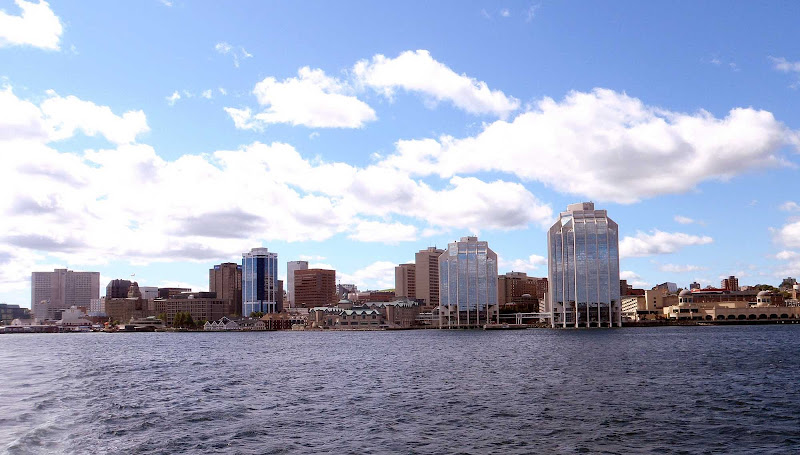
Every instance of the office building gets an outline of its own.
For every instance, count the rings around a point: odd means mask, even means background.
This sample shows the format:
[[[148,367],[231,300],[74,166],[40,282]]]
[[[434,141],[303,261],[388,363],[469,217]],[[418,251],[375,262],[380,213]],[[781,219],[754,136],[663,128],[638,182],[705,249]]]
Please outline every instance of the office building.
[[[294,288],[294,272],[297,270],[308,270],[308,261],[289,261],[287,264],[287,285],[286,289],[287,293],[287,297],[289,308],[294,308],[296,304],[294,296],[295,293]]]
[[[52,272],[32,272],[31,283],[31,307],[36,318],[41,319],[60,320],[63,311],[73,306],[88,308],[92,299],[100,298],[99,272],[77,272],[65,269],[56,269]]]
[[[416,263],[411,263],[407,264],[401,264],[395,267],[395,296],[400,297],[405,297],[412,300],[416,299],[416,281],[415,277],[416,267]]]
[[[242,306],[242,265],[228,262],[216,265],[209,271],[209,291],[216,293],[217,299],[229,300],[227,315],[241,314]]]
[[[476,327],[492,322],[492,316],[498,313],[497,270],[497,255],[488,246],[487,241],[480,241],[475,237],[469,236],[448,244],[448,249],[438,257],[439,268],[440,308],[440,327]]]
[[[273,313],[282,311],[282,291],[279,287],[278,278],[278,253],[269,252],[267,248],[254,248],[249,252],[243,254],[242,267],[242,316],[248,316],[254,312]]]
[[[109,282],[106,287],[106,292],[105,296],[109,299],[116,298],[126,298],[132,281],[121,279],[114,279]]]
[[[327,306],[335,304],[339,300],[336,293],[336,287],[335,270],[317,269],[308,269],[304,270],[294,270],[295,303],[296,307],[309,308]]]
[[[440,256],[444,251],[435,247],[430,247],[424,250],[421,250],[415,254],[415,292],[417,301],[422,301],[424,310],[429,311],[440,304],[439,275],[439,264],[438,260]]]
[[[729,277],[721,280],[721,289],[729,291],[740,291],[738,279],[734,276],[729,276]]]
[[[569,204],[566,211],[560,213],[558,221],[548,230],[548,308],[552,313],[552,327],[600,327],[621,326],[618,225],[607,216],[606,210],[596,210],[592,202]]]

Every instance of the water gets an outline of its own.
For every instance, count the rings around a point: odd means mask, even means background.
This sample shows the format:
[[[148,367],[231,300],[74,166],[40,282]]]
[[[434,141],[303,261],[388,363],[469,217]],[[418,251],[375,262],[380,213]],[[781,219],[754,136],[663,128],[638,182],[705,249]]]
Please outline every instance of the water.
[[[442,453],[654,453],[663,454],[724,453],[800,453],[800,326],[675,327],[589,330],[341,332],[66,334],[0,335],[0,452],[13,454],[49,453],[332,453]]]

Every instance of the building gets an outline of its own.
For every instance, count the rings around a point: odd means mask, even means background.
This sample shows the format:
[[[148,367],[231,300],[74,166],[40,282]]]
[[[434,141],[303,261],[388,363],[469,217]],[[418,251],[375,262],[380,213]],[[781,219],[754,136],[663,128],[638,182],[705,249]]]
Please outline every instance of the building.
[[[348,295],[352,293],[359,293],[357,286],[354,284],[340,284],[342,283],[336,285],[337,292],[337,296],[344,298],[347,298]]]
[[[421,250],[415,254],[415,298],[423,303],[425,309],[429,310],[438,306],[440,302],[439,275],[439,264],[438,260],[440,256],[444,251],[435,247],[428,247],[427,249]]]
[[[668,293],[676,293],[678,292],[678,288],[676,283],[672,282],[666,282],[657,285],[652,288],[654,290],[662,290],[667,292]]]
[[[5,324],[9,324],[15,319],[29,319],[31,316],[31,311],[26,308],[22,308],[18,305],[7,304],[5,303],[0,303],[0,325]]]
[[[191,292],[191,288],[166,287],[168,288],[158,288],[158,298],[165,299],[172,298],[178,296],[182,294]]]
[[[288,304],[289,308],[294,308],[296,305],[295,297],[294,278],[294,272],[297,270],[308,270],[308,261],[289,261],[287,264],[287,294]]]
[[[106,299],[104,305],[106,317],[113,322],[126,324],[132,319],[137,319],[155,315],[150,302],[139,297],[133,297],[129,298],[120,298]]]
[[[695,282],[690,283],[689,288],[691,290],[697,290],[701,289],[701,287],[700,283],[699,283],[695,281]]]
[[[560,213],[558,221],[548,230],[548,307],[552,312],[552,327],[601,327],[622,326],[621,312],[618,235],[618,225],[609,218],[605,210],[596,210],[592,202],[569,204],[566,211]]]
[[[296,306],[306,308],[320,307],[332,305],[337,302],[335,270],[319,269],[307,269],[294,271],[294,281]]]
[[[497,254],[490,249],[486,241],[479,241],[477,237],[469,236],[448,244],[447,250],[438,257],[439,275],[440,327],[476,327],[490,323],[493,314],[498,314],[497,269]]]
[[[254,248],[249,252],[243,254],[242,267],[242,316],[250,316],[253,312],[260,313],[273,313],[282,311],[282,290],[279,286],[278,279],[278,253],[269,252],[267,248]]]
[[[152,299],[158,298],[159,294],[158,291],[159,287],[147,286],[138,286],[143,299],[150,300],[154,300]]]
[[[88,308],[92,299],[100,298],[99,272],[77,272],[65,269],[56,269],[52,272],[32,272],[31,283],[31,307],[36,318],[41,319],[60,320],[63,311],[73,306]]]
[[[783,305],[782,295],[766,291],[759,291],[754,294],[750,294],[751,301],[740,300],[698,301],[697,298],[703,296],[703,292],[684,290],[678,295],[678,303],[667,307],[663,307],[663,316],[669,319],[714,321],[718,323],[777,323],[796,322],[800,317],[800,307],[788,307]],[[742,294],[732,293],[719,295],[738,296]],[[778,295],[780,299],[775,300]]]
[[[106,291],[105,295],[107,299],[118,298],[126,298],[132,281],[121,279],[114,279],[109,282],[106,287]]]
[[[739,291],[739,284],[738,279],[734,276],[729,276],[729,277],[721,280],[721,284],[720,288],[725,290],[732,291]]]
[[[164,299],[157,299],[152,302],[153,314],[160,318],[168,325],[173,325],[176,313],[189,313],[195,323],[201,323],[204,321],[215,321],[220,319],[224,316],[228,309],[229,301],[212,297],[213,293],[204,293],[194,293],[184,294],[179,297]]]
[[[514,271],[498,276],[498,301],[501,306],[512,303],[518,303],[521,299],[523,295],[527,295],[534,299],[545,299],[547,291],[547,278],[530,277],[524,272],[512,272]]]
[[[216,265],[209,271],[209,292],[216,292],[216,297],[221,299],[228,300],[229,304],[227,314],[232,315],[239,314],[242,310],[242,265],[228,262]]]
[[[416,278],[415,280],[416,267],[416,263],[410,263],[406,264],[401,264],[395,267],[395,297],[405,297],[411,299],[416,299]]]

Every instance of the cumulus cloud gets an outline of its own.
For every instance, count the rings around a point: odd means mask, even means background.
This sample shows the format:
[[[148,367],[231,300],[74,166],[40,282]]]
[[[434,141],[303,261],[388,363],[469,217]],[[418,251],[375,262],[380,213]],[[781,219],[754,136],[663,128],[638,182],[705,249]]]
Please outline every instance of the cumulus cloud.
[[[788,201],[779,206],[780,210],[789,212],[796,211],[800,211],[800,205],[793,201]]]
[[[468,228],[472,233],[484,229],[517,229],[549,222],[553,212],[520,184],[498,180],[486,182],[474,177],[453,177],[445,180],[413,178],[408,172],[377,164],[364,167],[302,156],[292,145],[281,143],[264,144],[257,142],[235,149],[185,155],[166,161],[151,146],[136,142],[137,135],[148,129],[146,119],[141,111],[116,116],[110,108],[72,97],[62,97],[53,93],[38,105],[17,97],[10,88],[0,91],[0,149],[16,151],[4,155],[4,165],[0,170],[0,217],[4,220],[0,243],[14,257],[46,253],[71,265],[104,262],[112,256],[141,264],[160,261],[212,261],[225,259],[256,244],[273,241],[320,241],[341,234],[363,242],[407,242],[430,231]],[[58,142],[80,133],[108,139],[95,149],[67,153],[58,150]],[[238,188],[236,199],[218,188]]]
[[[641,276],[635,272],[631,271],[626,271],[622,270],[624,271],[620,271],[620,279],[626,280],[628,284],[638,288],[644,288],[649,286],[649,283],[643,280]]]
[[[794,221],[786,224],[777,231],[776,236],[779,243],[788,248],[800,248],[800,221]]]
[[[786,164],[779,152],[784,145],[797,143],[798,135],[776,120],[770,112],[746,108],[733,108],[725,118],[717,118],[705,111],[689,114],[674,112],[646,105],[638,99],[606,89],[596,89],[588,93],[571,91],[561,103],[547,97],[539,101],[534,109],[519,115],[511,121],[500,120],[488,125],[476,136],[459,139],[449,136],[400,142],[395,153],[385,158],[385,164],[407,169],[419,175],[438,174],[443,177],[459,174],[495,171],[511,174],[525,180],[539,181],[558,191],[597,200],[631,203],[656,195],[683,193],[708,180],[726,180],[750,170]],[[413,161],[421,163],[411,170]]]
[[[346,83],[335,78],[327,76],[322,70],[303,67],[298,72],[298,76],[279,81],[272,77],[268,77],[256,84],[253,91],[260,105],[265,107],[263,111],[253,115],[249,108],[243,109],[225,108],[238,129],[256,129],[272,123],[287,123],[293,125],[302,125],[315,128],[361,128],[365,123],[376,120],[376,114],[371,107],[351,94],[352,90]]]
[[[539,270],[542,266],[547,264],[547,258],[539,255],[533,254],[524,259],[516,259],[508,261],[504,260],[501,256],[499,259],[499,268],[505,270],[531,273]]]
[[[783,260],[789,260],[793,259],[800,258],[800,253],[799,253],[795,251],[784,250],[776,254],[776,259]]]
[[[217,53],[224,55],[228,55],[232,57],[235,68],[239,68],[241,61],[253,57],[252,54],[248,53],[244,47],[240,46],[234,46],[228,43],[223,41],[216,44],[214,48]]]
[[[395,287],[394,279],[396,263],[385,261],[377,261],[351,273],[340,273],[337,269],[337,275],[341,278],[341,282],[356,284],[361,289],[391,289]]]
[[[639,231],[635,237],[626,236],[619,242],[620,258],[648,256],[673,253],[685,247],[708,244],[713,242],[712,238],[708,236],[699,236],[676,232],[671,233],[658,230],[654,230],[649,234]]]
[[[15,4],[20,8],[21,12],[19,16],[11,15],[0,9],[0,46],[26,45],[51,50],[59,50],[59,43],[63,28],[60,20],[45,1],[33,2],[22,0],[15,0]]]
[[[659,265],[659,270],[666,272],[677,273],[684,273],[696,271],[705,270],[705,268],[700,266],[692,265],[665,264]]]
[[[358,83],[374,89],[390,99],[397,89],[420,93],[438,102],[447,100],[457,107],[473,114],[492,114],[503,118],[519,108],[520,101],[497,90],[491,90],[485,82],[474,79],[464,74],[457,73],[444,64],[432,58],[427,50],[405,51],[395,58],[388,58],[383,55],[376,55],[370,60],[359,61],[354,67],[352,71]]]
[[[55,141],[69,138],[79,131],[88,136],[101,136],[116,144],[125,144],[134,142],[137,136],[149,130],[144,113],[140,110],[126,112],[121,116],[114,114],[109,107],[97,105],[90,101],[85,101],[73,96],[62,97],[51,91],[47,92],[48,97],[37,106],[29,101],[19,99],[13,92],[12,88],[7,86],[0,93],[0,140],[34,140]]]

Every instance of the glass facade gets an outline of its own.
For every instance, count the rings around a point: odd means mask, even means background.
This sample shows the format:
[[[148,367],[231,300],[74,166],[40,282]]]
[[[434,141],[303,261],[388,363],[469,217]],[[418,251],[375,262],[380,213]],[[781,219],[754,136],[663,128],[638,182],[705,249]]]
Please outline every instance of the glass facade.
[[[277,253],[270,253],[267,248],[254,248],[248,253],[244,253],[242,263],[242,316],[249,316],[252,312],[274,313],[283,311],[280,304],[282,300],[278,295],[280,291],[278,283],[278,258]]]
[[[489,308],[497,305],[497,255],[490,249],[486,241],[478,241],[476,237],[463,237],[460,241],[449,244],[447,250],[439,257],[440,305],[447,310],[439,312],[441,317],[444,313],[448,314],[448,322],[443,325],[475,325],[488,322]]]
[[[594,203],[580,203],[570,205],[548,232],[548,275],[550,290],[548,297],[548,308],[552,313],[552,326],[596,327],[621,325],[621,311],[619,277],[618,225],[609,218],[605,210],[594,210]]]

